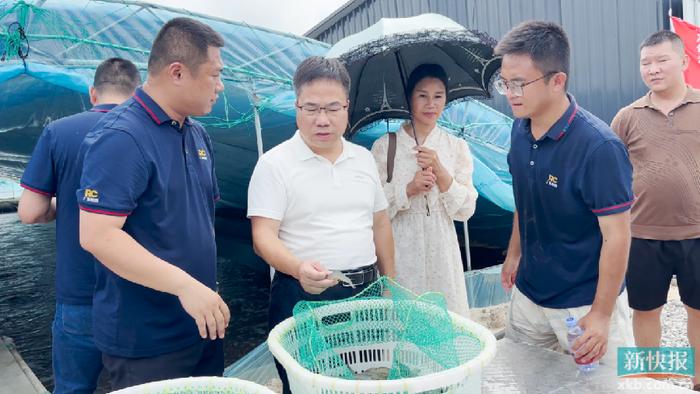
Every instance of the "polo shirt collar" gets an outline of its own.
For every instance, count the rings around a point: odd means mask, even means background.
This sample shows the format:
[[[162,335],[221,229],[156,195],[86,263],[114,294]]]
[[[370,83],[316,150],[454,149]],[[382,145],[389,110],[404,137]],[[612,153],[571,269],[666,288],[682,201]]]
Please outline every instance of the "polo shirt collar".
[[[89,111],[92,112],[100,112],[104,113],[108,112],[118,105],[116,104],[100,104],[92,107]]]
[[[298,157],[300,161],[304,161],[313,158],[322,156],[315,154],[302,138],[299,130],[297,130],[291,140]],[[342,137],[341,136],[341,140],[343,145],[343,150],[341,154],[335,162],[337,163],[346,159],[350,158],[355,157],[355,153],[353,152],[351,144]]]
[[[634,102],[632,103],[632,107],[637,109],[644,108],[654,108],[650,98],[651,92],[652,91],[648,91],[645,95]]]
[[[161,125],[165,123],[169,123],[173,126],[177,126],[177,121],[173,120],[141,87],[138,87],[134,94],[134,98],[144,109],[156,124]],[[191,122],[187,116],[184,123],[189,126]]]
[[[571,126],[575,117],[578,112],[578,105],[573,95],[567,93],[567,96],[570,102],[569,106],[562,116],[553,124],[544,136],[552,140],[557,141],[561,140],[564,137]],[[531,132],[531,119],[525,119],[524,126],[522,132],[530,134]]]
[[[679,107],[688,103],[700,103],[700,90],[695,89],[691,86],[687,86],[687,90],[686,94],[683,99],[678,106]],[[649,108],[656,109],[651,100],[651,90],[632,104],[632,108]]]

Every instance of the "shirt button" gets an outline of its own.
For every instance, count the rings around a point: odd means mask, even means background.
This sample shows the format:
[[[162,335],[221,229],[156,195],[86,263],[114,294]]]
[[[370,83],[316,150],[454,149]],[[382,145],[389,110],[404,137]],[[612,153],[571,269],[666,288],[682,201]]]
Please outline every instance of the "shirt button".
[[[669,116],[673,116],[674,114],[674,112],[669,112]]]
[[[537,144],[533,144],[532,148],[533,146],[533,149],[537,149],[538,147],[538,145]]]
[[[530,161],[529,163],[531,167],[532,166],[535,164],[534,161]]]
[[[177,121],[173,121],[172,120],[171,125],[177,127],[178,125]]]

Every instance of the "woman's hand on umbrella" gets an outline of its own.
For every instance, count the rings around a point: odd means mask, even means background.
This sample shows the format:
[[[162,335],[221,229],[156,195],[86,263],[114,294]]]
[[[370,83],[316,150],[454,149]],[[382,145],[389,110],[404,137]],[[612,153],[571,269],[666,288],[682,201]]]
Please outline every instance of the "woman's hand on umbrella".
[[[431,166],[425,169],[417,171],[412,181],[407,185],[406,189],[407,195],[409,198],[421,193],[429,192],[436,184],[437,178]]]
[[[436,182],[439,188],[440,192],[446,192],[452,183],[453,179],[452,175],[442,166],[436,151],[422,146],[415,146],[413,149],[417,151],[416,156],[418,165],[423,169],[431,168],[436,177]]]
[[[426,147],[422,146],[416,146],[412,148],[417,152],[416,157],[419,167],[425,169],[431,167],[436,174],[436,175],[440,173],[443,169],[443,168],[436,151]]]

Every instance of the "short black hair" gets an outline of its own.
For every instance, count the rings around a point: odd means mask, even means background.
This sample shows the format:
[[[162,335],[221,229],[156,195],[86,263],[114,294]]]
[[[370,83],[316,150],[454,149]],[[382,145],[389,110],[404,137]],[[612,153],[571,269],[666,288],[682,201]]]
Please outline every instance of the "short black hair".
[[[304,85],[320,79],[324,79],[339,82],[343,87],[347,95],[349,95],[350,85],[350,77],[348,71],[341,61],[335,58],[328,58],[317,56],[313,56],[306,59],[299,64],[295,72],[293,79],[293,85],[297,96],[299,96],[300,89]]]
[[[141,83],[141,78],[138,69],[131,61],[117,57],[104,60],[97,68],[94,77],[93,88],[99,92],[103,92],[106,90],[111,90],[115,92],[129,97]]]
[[[155,73],[171,63],[180,62],[195,72],[199,66],[208,60],[208,47],[220,48],[224,46],[224,41],[221,35],[215,31],[209,26],[191,18],[180,17],[169,20],[159,31],[153,43],[148,62],[148,73]]]
[[[652,34],[645,39],[641,44],[639,50],[644,49],[642,48],[658,45],[664,42],[670,42],[675,50],[682,56],[685,54],[685,47],[683,42],[681,38],[675,33],[671,31],[667,30],[662,30]]]
[[[406,87],[409,98],[413,93],[417,84],[425,78],[434,78],[440,80],[443,84],[445,88],[445,92],[447,95],[448,78],[444,68],[436,64],[421,64],[414,69],[409,76]]]
[[[536,67],[544,74],[552,72],[562,72],[569,75],[570,65],[570,47],[567,35],[563,28],[556,23],[543,21],[527,21],[520,24],[508,32],[498,44],[495,49],[495,54],[501,56],[510,54],[517,55],[529,55]],[[544,79],[548,81],[549,77]]]

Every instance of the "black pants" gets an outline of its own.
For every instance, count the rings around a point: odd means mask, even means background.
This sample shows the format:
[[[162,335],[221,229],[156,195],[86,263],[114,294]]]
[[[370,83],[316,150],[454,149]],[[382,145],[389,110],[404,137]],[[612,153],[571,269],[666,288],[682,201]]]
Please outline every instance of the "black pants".
[[[662,306],[666,303],[669,288],[672,276],[676,276],[681,301],[686,305],[694,309],[700,309],[700,239],[676,240],[655,240],[632,238],[628,269],[626,275],[626,282],[630,307],[636,310],[649,311]]]
[[[313,295],[305,292],[298,281],[294,278],[283,273],[276,272],[271,285],[269,316],[269,325],[270,329],[274,328],[277,324],[293,315],[293,309],[297,302],[304,300],[309,301],[315,301],[338,300],[354,296],[366,288],[372,282],[370,281],[354,288],[345,287],[340,283],[333,287],[327,289],[319,295]],[[288,379],[284,368],[275,360],[276,367],[283,386],[283,394],[291,394]]]
[[[192,346],[174,352],[147,358],[125,358],[103,354],[103,364],[109,375],[112,389],[117,390],[136,385],[162,380],[186,377],[207,376],[222,376],[224,367],[223,342],[220,338],[216,340],[203,340]]]

